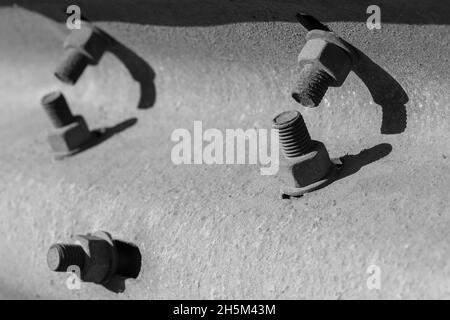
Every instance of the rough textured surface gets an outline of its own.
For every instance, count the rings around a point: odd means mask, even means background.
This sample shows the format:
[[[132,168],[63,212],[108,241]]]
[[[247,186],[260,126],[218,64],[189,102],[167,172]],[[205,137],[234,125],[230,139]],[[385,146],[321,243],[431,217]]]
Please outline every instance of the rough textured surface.
[[[61,162],[52,162],[45,136],[49,124],[38,103],[43,95],[62,86],[52,75],[66,31],[55,13],[60,9],[49,1],[44,4],[16,1],[27,9],[4,6],[0,9],[0,151],[0,298],[302,298],[450,298],[449,228],[450,152],[449,16],[447,1],[383,1],[385,22],[381,31],[367,31],[364,1],[321,1],[284,1],[270,2],[215,1],[202,8],[186,0],[180,8],[160,1],[114,1],[110,9],[92,10],[86,15],[152,66],[145,70],[137,57],[118,45],[114,54],[107,53],[97,68],[90,68],[75,87],[62,87],[75,114],[84,114],[92,128],[111,127],[136,116],[138,123],[91,149]],[[177,128],[193,129],[193,120],[202,120],[204,128],[270,128],[273,115],[298,106],[290,97],[297,58],[305,33],[294,19],[296,11],[306,10],[321,19],[366,55],[341,89],[330,88],[320,108],[302,111],[313,138],[324,142],[332,157],[348,155],[345,178],[301,199],[280,201],[278,178],[259,175],[259,167],[240,165],[208,166],[204,165],[174,166],[170,159],[172,131]],[[115,237],[138,244],[143,258],[139,279],[127,282],[123,294],[115,294],[97,285],[84,285],[80,291],[70,291],[65,287],[66,275],[49,272],[45,259],[48,248],[54,241],[66,241],[72,234],[105,229]],[[382,271],[381,291],[369,291],[366,286],[368,265],[378,264]],[[154,89],[144,71],[155,74]],[[156,103],[150,109],[137,109],[138,104],[150,105]]]

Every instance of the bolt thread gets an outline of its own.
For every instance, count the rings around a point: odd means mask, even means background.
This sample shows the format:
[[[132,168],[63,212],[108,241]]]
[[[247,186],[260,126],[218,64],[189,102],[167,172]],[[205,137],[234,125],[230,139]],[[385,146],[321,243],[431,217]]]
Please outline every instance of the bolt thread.
[[[319,105],[328,89],[329,86],[333,83],[334,79],[323,69],[317,64],[310,64],[305,65],[301,70],[295,87],[292,93],[292,97],[299,103],[306,107],[316,107]]]
[[[283,153],[286,158],[292,158],[301,156],[309,152],[313,143],[303,118],[299,111],[285,111],[273,119],[273,128],[278,130],[279,134],[279,139]]]
[[[75,48],[69,48],[65,50],[64,55],[54,74],[60,80],[65,83],[73,85],[77,82],[88,65],[89,63],[89,58]]]
[[[57,128],[63,127],[74,122],[75,119],[70,109],[64,96],[61,92],[57,91],[48,94],[43,97],[41,103],[54,126]]]
[[[78,266],[80,269],[83,268],[85,259],[85,253],[82,247],[78,245],[68,244],[53,244],[48,251],[47,260],[49,268],[53,271],[60,272],[66,272],[70,266]]]

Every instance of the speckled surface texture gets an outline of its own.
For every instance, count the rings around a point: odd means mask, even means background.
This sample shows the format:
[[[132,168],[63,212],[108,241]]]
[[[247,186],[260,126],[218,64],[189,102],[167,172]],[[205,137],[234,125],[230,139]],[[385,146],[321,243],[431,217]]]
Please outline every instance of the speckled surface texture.
[[[171,1],[112,1],[110,9],[96,10],[107,1],[86,4],[86,15],[147,63],[122,48],[115,56],[108,52],[97,67],[88,69],[75,87],[63,86],[52,76],[66,33],[58,6],[49,1],[41,6],[18,0],[19,7],[11,7],[12,0],[0,2],[0,298],[166,299],[243,298],[249,299],[450,298],[450,162],[450,83],[449,78],[450,24],[447,1],[380,1],[385,19],[381,31],[367,30],[364,2],[346,0],[339,6],[333,1],[278,1],[272,2],[208,1],[203,8],[195,1],[184,0],[177,6]],[[193,131],[193,120],[203,120],[203,128],[270,128],[273,116],[287,109],[300,109],[314,139],[324,141],[332,157],[349,155],[344,177],[325,188],[300,199],[279,200],[280,180],[275,176],[261,176],[257,165],[174,165],[171,161],[171,132],[179,127]],[[127,280],[125,292],[117,294],[95,285],[84,284],[79,292],[66,289],[66,275],[49,272],[45,259],[48,248],[55,241],[68,241],[71,235],[98,230],[109,230],[116,238],[135,243],[142,253],[142,270],[137,280]],[[289,94],[295,79],[296,60],[306,32],[294,19],[298,11],[309,11],[364,53],[362,63],[352,72],[343,87],[330,89],[320,107],[306,110],[293,101]],[[91,128],[110,127],[134,117],[137,123],[92,149],[64,161],[53,161],[45,138],[50,125],[38,102],[46,92],[62,88],[75,114],[84,114]],[[381,267],[381,290],[368,290],[366,269],[371,263]],[[123,62],[133,70],[134,77],[143,80],[142,90]],[[152,107],[138,110],[139,104]]]

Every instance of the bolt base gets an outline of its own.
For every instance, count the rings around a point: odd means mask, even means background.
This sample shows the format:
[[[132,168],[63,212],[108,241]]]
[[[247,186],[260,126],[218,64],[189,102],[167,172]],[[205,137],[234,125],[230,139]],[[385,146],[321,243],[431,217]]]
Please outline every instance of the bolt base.
[[[330,170],[328,174],[322,179],[314,183],[307,186],[298,188],[296,187],[281,187],[281,199],[289,199],[295,197],[300,197],[307,193],[315,191],[324,187],[333,182],[340,170],[342,165],[341,159],[331,159],[332,165]]]
[[[90,131],[90,135],[88,139],[82,144],[70,150],[64,151],[58,151],[52,150],[53,158],[56,161],[61,161],[65,159],[75,155],[85,150],[98,143],[102,140],[104,133],[99,131]]]

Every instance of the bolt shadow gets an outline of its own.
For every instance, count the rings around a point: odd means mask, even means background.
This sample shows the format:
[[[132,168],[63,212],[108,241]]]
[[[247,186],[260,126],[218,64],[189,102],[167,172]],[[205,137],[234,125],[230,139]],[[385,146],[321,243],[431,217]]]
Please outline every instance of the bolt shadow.
[[[379,160],[385,157],[391,153],[393,148],[391,144],[386,143],[382,143],[375,146],[371,148],[363,150],[358,154],[354,155],[346,155],[340,158],[339,158],[342,164],[339,165],[339,170],[337,174],[331,183],[338,181],[354,174],[358,172],[361,168]]]
[[[97,30],[101,32],[103,36],[108,39],[108,44],[105,51],[110,53],[115,56],[118,60],[122,62],[127,69],[134,80],[140,84],[140,97],[137,108],[140,109],[149,109],[155,104],[156,98],[156,88],[154,82],[156,75],[152,67],[141,57],[132,50],[113,37],[105,31],[97,26],[95,26]],[[89,19],[82,15],[82,20],[89,24],[94,25]]]
[[[391,144],[386,143],[382,143],[375,146],[371,148],[362,150],[361,152],[355,155],[346,155],[337,159],[332,160],[335,164],[337,170],[330,174],[327,182],[311,191],[316,191],[325,188],[333,183],[352,175],[358,172],[364,167],[385,157],[391,153],[393,148]],[[282,195],[282,199],[296,198],[300,198],[305,195],[297,196],[292,196]]]
[[[373,101],[382,107],[382,122],[380,130],[382,134],[398,134],[404,132],[407,126],[407,113],[405,104],[409,101],[408,95],[399,83],[386,71],[378,65],[360,50],[344,40],[342,40],[354,50],[359,59],[358,63],[352,69],[355,73],[363,82],[366,86],[371,94]],[[329,27],[322,23],[314,17],[306,13],[298,13],[296,16],[297,20],[306,30],[310,31],[316,29],[326,31],[331,31]]]
[[[109,282],[103,285],[106,289],[115,293],[121,293],[125,291],[126,287],[125,281],[131,278],[136,279],[139,275],[141,269],[142,261],[142,257],[139,248],[134,244],[118,240],[113,241],[118,254],[118,265],[116,273]]]
[[[156,76],[154,71],[149,64],[132,50],[121,43],[109,35],[108,36],[111,40],[110,44],[106,51],[112,54],[124,64],[135,81],[139,82],[140,88],[140,99],[138,103],[138,109],[146,109],[150,108],[155,104],[156,98],[156,88],[154,82]]]
[[[137,118],[131,118],[124,121],[112,127],[103,128],[91,130],[92,138],[85,144],[74,152],[70,153],[69,155],[57,156],[56,157],[57,160],[60,160],[66,157],[70,157],[76,155],[94,147],[104,142],[114,136],[133,126],[137,123]]]
[[[362,52],[358,49],[352,46],[359,56],[359,62],[354,66],[353,70],[358,77],[362,80],[370,92],[374,102],[382,107],[382,122],[380,130],[382,134],[398,134],[404,132],[407,126],[407,113],[405,104],[409,101],[407,94],[398,82],[386,71],[378,65]]]

